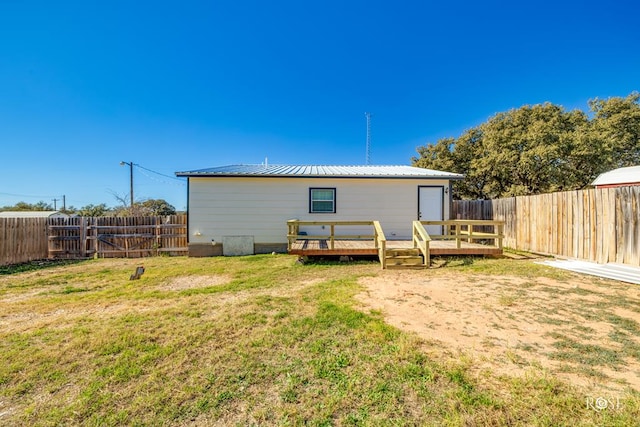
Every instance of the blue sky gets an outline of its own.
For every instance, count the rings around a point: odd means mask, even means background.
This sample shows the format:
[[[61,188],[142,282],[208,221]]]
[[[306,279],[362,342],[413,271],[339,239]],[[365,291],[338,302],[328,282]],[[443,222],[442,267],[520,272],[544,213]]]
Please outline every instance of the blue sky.
[[[129,197],[129,169],[119,161],[133,162],[147,169],[134,168],[135,199],[163,198],[180,210],[186,208],[186,185],[173,177],[173,172],[242,163],[301,164],[364,164],[366,160],[366,112],[372,112],[371,164],[409,164],[418,146],[449,136],[455,137],[500,111],[548,101],[569,109],[586,109],[588,99],[624,96],[640,89],[640,26],[636,25],[640,7],[635,1],[438,1],[179,1],[56,1],[0,0],[0,206],[66,197],[67,205],[117,204],[116,196]]]

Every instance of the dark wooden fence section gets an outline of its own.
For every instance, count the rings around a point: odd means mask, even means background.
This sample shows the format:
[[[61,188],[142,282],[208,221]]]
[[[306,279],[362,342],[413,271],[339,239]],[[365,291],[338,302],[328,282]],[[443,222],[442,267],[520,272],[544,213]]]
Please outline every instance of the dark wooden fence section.
[[[47,248],[47,218],[0,218],[0,265],[17,264],[34,260],[47,258],[48,253]]]
[[[162,255],[187,255],[187,226],[186,215],[174,215],[172,216],[140,217],[88,217],[66,218],[49,218],[48,223],[48,258],[55,258],[78,259],[92,257],[121,257],[132,258]]]
[[[612,262],[640,266],[640,186],[623,187],[604,189],[593,189],[491,200],[465,201],[455,201],[453,205],[453,217],[461,219],[505,220],[504,239],[504,246],[514,249],[587,260],[602,263]]]

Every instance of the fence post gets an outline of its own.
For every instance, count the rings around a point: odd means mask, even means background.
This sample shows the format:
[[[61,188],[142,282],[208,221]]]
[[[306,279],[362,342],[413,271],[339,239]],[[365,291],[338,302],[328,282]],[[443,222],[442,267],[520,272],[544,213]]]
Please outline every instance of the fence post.
[[[158,256],[160,252],[161,242],[161,232],[162,222],[161,217],[155,217],[155,229],[156,241],[155,245],[156,251],[156,256]]]
[[[92,252],[93,256],[97,258],[99,257],[98,248],[98,229],[96,225],[96,219],[92,217],[90,222],[91,222],[92,245]]]
[[[79,245],[80,255],[83,259],[87,257],[87,235],[88,237],[87,228],[87,220],[85,217],[81,217],[79,228],[80,228],[79,233]]]

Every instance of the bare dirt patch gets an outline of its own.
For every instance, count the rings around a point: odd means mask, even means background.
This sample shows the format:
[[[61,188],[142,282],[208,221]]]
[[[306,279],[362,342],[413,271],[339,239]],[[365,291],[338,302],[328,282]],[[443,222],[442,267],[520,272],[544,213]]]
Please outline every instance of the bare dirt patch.
[[[596,280],[578,275],[565,282],[547,278],[528,278],[505,276],[477,276],[448,271],[382,271],[376,277],[364,277],[360,281],[366,288],[357,298],[370,309],[381,311],[387,322],[401,329],[412,332],[429,342],[436,342],[448,357],[469,357],[478,374],[486,377],[494,375],[523,376],[532,369],[547,371],[588,390],[623,390],[629,387],[640,391],[640,299],[637,285],[628,285],[617,282]]]

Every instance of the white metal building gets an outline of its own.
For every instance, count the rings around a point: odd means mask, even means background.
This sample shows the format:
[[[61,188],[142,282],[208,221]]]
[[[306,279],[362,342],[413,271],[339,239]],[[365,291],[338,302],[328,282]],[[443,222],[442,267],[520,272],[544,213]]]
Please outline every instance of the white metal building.
[[[4,211],[0,213],[0,218],[64,218],[69,217],[69,215],[58,211]]]
[[[376,220],[380,222],[388,239],[411,240],[412,220],[449,220],[451,200],[451,181],[464,178],[459,174],[406,166],[325,166],[234,165],[192,171],[176,172],[177,177],[188,177],[188,227],[189,255],[194,256],[226,255],[224,245],[236,244],[239,239],[251,248],[246,253],[286,252],[287,236],[286,221],[292,219],[307,221],[359,221]],[[343,230],[350,235],[354,230]]]
[[[640,185],[640,166],[633,166],[629,167],[625,167],[612,170],[599,175],[592,184],[597,188],[608,188],[633,185]]]

